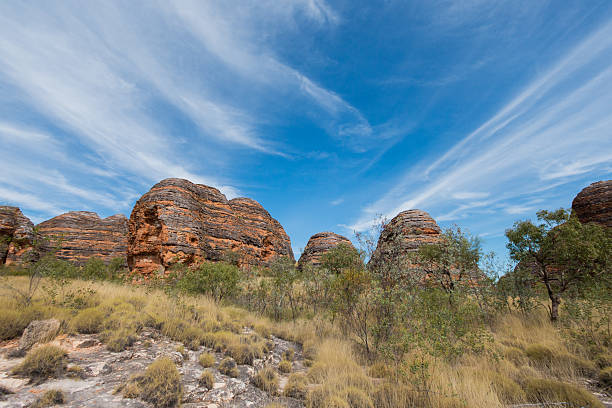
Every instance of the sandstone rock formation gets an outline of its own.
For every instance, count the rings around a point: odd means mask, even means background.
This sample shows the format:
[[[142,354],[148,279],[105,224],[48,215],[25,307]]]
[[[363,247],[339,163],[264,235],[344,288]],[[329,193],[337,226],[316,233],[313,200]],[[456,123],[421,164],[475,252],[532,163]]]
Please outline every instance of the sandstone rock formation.
[[[26,217],[22,213],[18,207],[6,206],[0,206],[0,264],[8,264],[22,261],[26,253],[31,250],[34,234],[33,230],[34,226],[32,222]]]
[[[412,253],[416,252],[420,246],[437,242],[441,234],[441,230],[434,220],[427,212],[413,208],[412,210],[402,211],[387,224],[384,228],[377,243],[377,247],[368,264],[372,269],[386,263],[396,262],[399,258],[403,258]]]
[[[314,266],[320,265],[321,257],[326,253],[332,249],[343,243],[348,245],[353,246],[349,239],[341,235],[331,232],[322,232],[311,236],[298,262],[298,268],[301,269],[307,264],[311,264]]]
[[[114,258],[125,258],[127,250],[127,234],[128,228],[127,219],[122,213],[102,219],[94,212],[80,211],[74,211],[57,216],[38,225],[38,231],[42,238],[41,243],[41,251],[45,252],[58,249],[56,254],[58,258],[70,261],[76,264],[84,264],[90,257],[96,257],[108,263]]]
[[[160,181],[136,203],[129,220],[128,263],[132,270],[145,275],[155,272],[163,272],[174,263],[181,262],[189,265],[199,263],[205,260],[216,261],[223,260],[230,251],[237,255],[242,266],[265,264],[277,256],[293,257],[289,238],[280,224],[256,201],[246,198],[239,198],[228,200],[218,189],[181,179],[172,178]]]
[[[582,223],[593,222],[600,224],[607,227],[612,227],[612,180],[594,182],[582,190],[574,199],[572,203],[572,208]]]

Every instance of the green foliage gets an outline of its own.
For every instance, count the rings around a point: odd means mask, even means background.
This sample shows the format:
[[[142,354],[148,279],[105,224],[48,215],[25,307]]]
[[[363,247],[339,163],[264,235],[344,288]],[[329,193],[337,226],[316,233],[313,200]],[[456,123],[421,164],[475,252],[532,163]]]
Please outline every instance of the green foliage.
[[[258,371],[253,378],[252,381],[255,386],[268,393],[273,395],[277,394],[278,390],[278,378],[275,371],[272,367],[265,367]]]
[[[230,298],[239,292],[239,284],[242,279],[242,274],[239,268],[234,265],[221,262],[217,263],[205,262],[197,268],[191,269],[186,269],[176,283],[176,287],[181,291],[192,294],[206,294],[218,301]]]
[[[586,390],[580,388],[573,385],[553,380],[531,378],[526,380],[524,388],[528,401],[535,403],[540,403],[544,404],[549,403],[563,402],[567,403],[569,407],[576,408],[583,407],[600,408],[604,408],[603,404],[594,396]]]
[[[560,209],[552,212],[542,210],[537,213],[538,224],[528,221],[516,222],[511,229],[506,230],[507,246],[513,259],[529,268],[535,282],[543,283],[550,299],[549,310],[551,321],[557,321],[562,296],[567,291],[590,281],[605,278],[610,275],[612,259],[612,231],[595,223],[582,224],[575,215],[570,215],[568,210]]]
[[[51,377],[56,378],[64,374],[67,366],[67,355],[66,351],[56,346],[50,345],[43,345],[29,351],[23,362],[13,369],[14,374],[28,377],[35,381],[41,381]]]
[[[353,269],[357,270],[364,269],[364,264],[359,252],[353,246],[346,243],[340,243],[339,245],[326,252],[321,258],[321,262],[320,267],[334,274],[338,274],[345,269]]]
[[[44,392],[42,396],[37,399],[33,404],[29,405],[29,408],[44,408],[51,407],[56,405],[65,404],[65,396],[62,390],[55,389],[51,389]]]

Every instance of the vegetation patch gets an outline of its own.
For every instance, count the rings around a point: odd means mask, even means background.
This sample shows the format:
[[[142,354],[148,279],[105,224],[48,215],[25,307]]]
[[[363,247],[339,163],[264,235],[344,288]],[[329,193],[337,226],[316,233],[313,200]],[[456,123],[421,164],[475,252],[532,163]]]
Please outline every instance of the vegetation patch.
[[[285,359],[284,359],[279,362],[278,369],[281,373],[290,373],[292,370],[292,362]]]
[[[612,388],[612,367],[608,367],[603,369],[599,372],[599,381],[601,385],[609,389]]]
[[[29,408],[42,408],[51,407],[57,405],[64,404],[66,400],[64,393],[62,390],[55,389],[51,389],[44,392],[44,394],[36,400],[33,404],[29,405]]]
[[[139,398],[154,405],[155,407],[166,408],[176,407],[180,405],[183,391],[181,381],[181,377],[174,363],[169,358],[163,357],[156,360],[146,369],[144,373],[135,375],[124,385],[119,387],[115,392],[122,392],[125,398]]]
[[[308,381],[306,375],[302,373],[295,373],[290,375],[286,384],[283,392],[285,396],[298,399],[305,399],[307,394],[308,386]]]
[[[84,334],[91,334],[98,333],[102,329],[103,321],[105,317],[105,313],[101,310],[97,308],[88,308],[80,311],[75,317],[72,321],[72,325],[77,332]]]
[[[600,408],[604,408],[603,404],[594,396],[586,390],[573,385],[554,380],[530,378],[525,383],[525,391],[528,401],[535,403],[543,403],[541,404],[564,402],[573,408],[583,407]]]
[[[239,373],[236,362],[231,358],[227,357],[220,362],[218,368],[219,372],[223,374],[234,378],[239,376]]]
[[[252,381],[255,386],[268,393],[272,395],[277,394],[279,381],[275,371],[272,367],[267,366],[257,372],[253,378]]]
[[[30,350],[22,363],[13,369],[14,374],[27,377],[34,381],[42,381],[48,378],[58,378],[64,374],[67,366],[67,355],[66,351],[59,347],[52,345],[43,345]]]
[[[199,362],[202,367],[206,368],[211,367],[215,364],[216,360],[215,354],[204,352],[202,353],[201,353],[198,359]]]
[[[214,376],[211,370],[204,370],[201,375],[199,379],[199,384],[204,387],[208,389],[212,389],[214,384]]]

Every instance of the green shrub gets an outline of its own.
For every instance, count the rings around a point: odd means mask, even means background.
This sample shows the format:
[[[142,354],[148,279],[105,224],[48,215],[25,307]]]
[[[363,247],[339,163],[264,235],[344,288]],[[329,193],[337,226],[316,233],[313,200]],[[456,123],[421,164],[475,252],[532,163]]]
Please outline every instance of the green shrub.
[[[239,284],[242,279],[242,274],[239,268],[236,266],[222,262],[215,263],[209,262],[205,262],[197,268],[185,270],[183,274],[179,279],[176,285],[178,289],[191,294],[206,294],[218,301],[234,296],[239,290]]]
[[[61,404],[65,404],[65,397],[63,391],[56,389],[52,389],[45,391],[43,395],[36,400],[33,404],[29,405],[29,408],[43,408],[50,407]]]
[[[216,359],[215,355],[211,353],[204,352],[200,354],[199,359],[199,363],[205,368],[212,367],[215,363]]]
[[[111,278],[108,267],[106,265],[100,258],[90,257],[82,268],[81,273],[81,278],[85,279],[96,280],[102,280]]]
[[[275,371],[272,367],[264,367],[255,374],[252,381],[255,386],[268,393],[273,395],[277,394],[279,381]]]
[[[57,346],[49,345],[43,345],[29,351],[22,363],[13,369],[14,374],[25,376],[36,381],[44,380],[51,377],[56,378],[64,374],[67,364],[67,355],[66,351]]]
[[[279,362],[278,369],[281,373],[290,373],[292,370],[292,362],[284,359]]]
[[[526,380],[524,389],[529,402],[536,403],[567,402],[571,408],[585,407],[598,408],[605,408],[599,400],[586,390],[573,385],[553,380],[531,378]]]
[[[308,387],[308,383],[306,375],[299,373],[294,373],[289,376],[288,380],[284,389],[284,395],[288,397],[299,399],[305,399],[307,393]]]
[[[168,358],[163,357],[156,360],[146,369],[140,383],[141,394],[141,398],[146,401],[151,403],[156,407],[175,407],[180,405],[183,389],[182,391],[181,377],[174,363]]]
[[[72,321],[72,325],[77,332],[84,334],[91,334],[98,333],[102,328],[103,321],[105,317],[105,313],[101,310],[97,308],[88,308],[80,311],[75,317]]]
[[[236,363],[232,358],[228,357],[227,357],[220,362],[218,368],[219,372],[225,375],[232,377],[237,377],[239,376],[239,372]]]
[[[607,388],[608,388],[612,387],[612,367],[608,367],[603,369],[599,372],[599,381],[601,385]]]

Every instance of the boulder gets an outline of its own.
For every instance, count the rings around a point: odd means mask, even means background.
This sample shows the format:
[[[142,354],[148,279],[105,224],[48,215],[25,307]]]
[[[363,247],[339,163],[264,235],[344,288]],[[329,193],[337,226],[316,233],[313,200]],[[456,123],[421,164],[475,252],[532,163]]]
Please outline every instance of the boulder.
[[[34,225],[28,218],[24,216],[18,207],[6,206],[0,206],[0,264],[20,263],[28,257],[25,255],[31,252],[34,238]]]
[[[37,320],[30,322],[24,331],[20,339],[18,349],[18,354],[23,354],[34,346],[35,344],[47,342],[53,340],[58,334],[60,327],[60,322],[56,319],[50,319],[46,320]]]
[[[572,208],[582,223],[594,222],[600,224],[609,228],[612,227],[612,180],[606,180],[593,183],[579,192],[572,202]]]
[[[126,258],[127,248],[127,235],[128,227],[127,219],[122,213],[102,219],[95,212],[81,211],[72,211],[43,222],[37,226],[41,238],[41,252],[57,250],[56,256],[60,259],[68,260],[78,265],[83,265],[90,257],[96,257],[107,263],[114,258]]]
[[[302,269],[306,264],[310,264],[314,266],[319,266],[321,262],[321,259],[324,254],[341,244],[345,244],[352,247],[353,245],[349,239],[341,235],[331,232],[320,232],[310,237],[310,238],[298,262],[298,268]]]
[[[411,253],[415,253],[422,245],[436,243],[440,238],[441,234],[441,230],[435,221],[427,212],[413,208],[412,210],[402,211],[384,226],[378,241],[377,246],[368,264],[369,268],[376,268],[386,264],[396,263],[404,260],[411,261],[407,258]]]
[[[257,266],[266,264],[277,256],[293,257],[290,241],[282,226],[256,201],[246,198],[227,199],[220,191],[215,188],[181,179],[172,178],[163,180],[154,186],[138,200],[130,216],[128,242],[128,265],[133,271],[146,276],[157,272],[164,273],[171,265],[180,262],[189,266],[206,261],[220,261],[234,255],[241,266]]]

